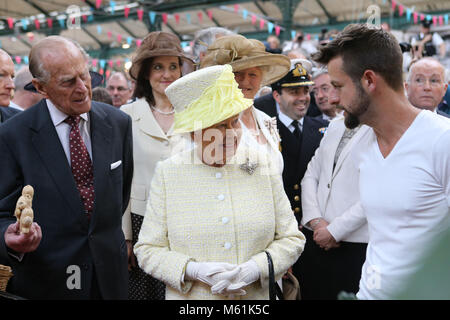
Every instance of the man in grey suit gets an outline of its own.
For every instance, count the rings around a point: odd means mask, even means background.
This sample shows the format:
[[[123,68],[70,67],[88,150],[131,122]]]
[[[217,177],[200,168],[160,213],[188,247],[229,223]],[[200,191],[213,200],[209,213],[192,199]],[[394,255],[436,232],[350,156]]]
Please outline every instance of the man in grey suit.
[[[4,122],[21,111],[14,109],[9,106],[14,89],[15,88],[13,80],[14,76],[14,64],[11,58],[4,50],[0,49],[0,123]]]
[[[446,117],[450,117],[449,115],[437,109],[445,94],[448,86],[445,80],[445,68],[439,61],[433,58],[428,57],[419,60],[412,65],[409,72],[407,80],[404,84],[406,89],[409,102],[416,107],[420,109],[426,109]]]
[[[105,104],[91,101],[91,77],[88,69],[86,57],[74,43],[64,37],[53,36],[42,39],[30,51],[30,70],[33,75],[33,85],[44,98],[38,104],[14,117],[0,127],[0,207],[0,263],[11,266],[14,274],[6,291],[30,299],[126,299],[128,278],[126,245],[121,226],[122,215],[128,204],[133,170],[131,120],[126,114]],[[32,205],[34,212],[34,222],[28,234],[21,234],[14,215],[14,208],[24,185],[31,185],[35,191]]]

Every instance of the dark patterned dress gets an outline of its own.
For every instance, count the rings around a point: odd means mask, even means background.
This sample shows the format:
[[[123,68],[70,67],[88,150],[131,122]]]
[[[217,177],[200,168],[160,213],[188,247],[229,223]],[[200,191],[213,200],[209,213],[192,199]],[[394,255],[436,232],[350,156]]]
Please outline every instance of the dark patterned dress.
[[[158,280],[145,273],[143,270],[138,267],[131,269],[129,276],[129,300],[165,300],[165,284]],[[138,239],[139,232],[144,218],[143,216],[131,213],[132,231],[132,243],[134,247]]]

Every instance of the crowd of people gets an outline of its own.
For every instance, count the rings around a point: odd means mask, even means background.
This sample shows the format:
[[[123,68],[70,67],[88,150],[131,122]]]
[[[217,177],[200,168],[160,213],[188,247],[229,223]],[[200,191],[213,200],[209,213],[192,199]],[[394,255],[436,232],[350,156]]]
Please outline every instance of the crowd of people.
[[[272,265],[275,281],[283,288],[283,280],[291,273],[298,280],[304,300],[334,300],[342,293],[353,293],[357,299],[380,299],[415,298],[409,291],[429,267],[427,258],[437,242],[446,241],[450,227],[450,119],[446,68],[432,56],[413,60],[405,76],[401,47],[393,35],[383,29],[357,23],[323,38],[319,47],[308,47],[301,32],[283,48],[273,35],[266,43],[217,27],[198,31],[190,54],[183,50],[177,35],[160,31],[149,33],[135,53],[129,73],[114,72],[101,87],[102,77],[88,69],[88,56],[76,42],[60,36],[48,36],[31,47],[28,66],[15,73],[13,61],[5,51],[0,52],[0,264],[10,266],[14,275],[8,282],[7,292],[29,299],[116,299],[149,300],[181,299],[256,300],[269,299]],[[30,185],[36,190],[32,203],[34,221],[28,233],[22,233],[14,209],[24,186]],[[437,268],[444,272],[449,269],[448,259]],[[448,290],[443,289],[437,298],[450,298]]]

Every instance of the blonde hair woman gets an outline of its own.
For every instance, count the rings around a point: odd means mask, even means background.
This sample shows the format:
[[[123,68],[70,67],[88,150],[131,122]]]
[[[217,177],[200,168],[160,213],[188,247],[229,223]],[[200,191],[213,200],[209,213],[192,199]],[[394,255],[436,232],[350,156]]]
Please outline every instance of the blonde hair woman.
[[[207,66],[230,64],[235,75],[235,79],[243,93],[245,98],[253,100],[260,88],[275,82],[283,77],[289,72],[291,63],[288,57],[278,54],[272,54],[265,51],[265,47],[263,43],[254,39],[248,39],[241,35],[230,35],[218,38],[215,42],[208,47],[208,50],[201,64],[202,68]],[[283,159],[279,149],[279,145],[280,139],[276,125],[276,119],[271,117],[252,106],[242,113],[241,118],[243,133],[243,143],[250,144],[264,152],[277,164],[280,175],[283,169]]]

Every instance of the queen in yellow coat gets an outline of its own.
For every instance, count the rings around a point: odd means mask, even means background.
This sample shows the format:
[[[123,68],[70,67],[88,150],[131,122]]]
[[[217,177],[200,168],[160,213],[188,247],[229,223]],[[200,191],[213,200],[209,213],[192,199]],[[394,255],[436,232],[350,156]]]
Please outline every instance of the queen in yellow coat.
[[[252,105],[252,101],[244,98],[237,87],[230,65],[205,68],[190,74],[173,83],[165,92],[176,109],[175,130],[179,132],[191,132],[191,136],[196,143],[196,148],[178,154],[158,164],[152,183],[144,221],[134,250],[140,266],[145,272],[166,283],[166,299],[269,299],[266,250],[270,253],[274,264],[275,278],[279,279],[298,258],[303,250],[305,238],[299,230],[288,199],[283,189],[281,178],[274,165],[267,162],[267,158],[245,147],[239,147],[240,135],[239,113]]]

